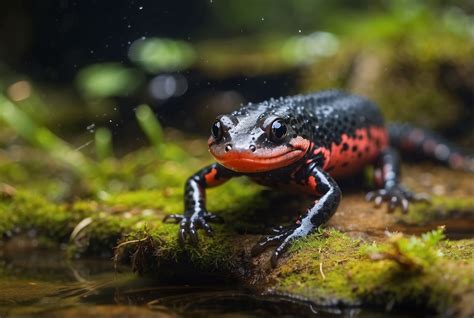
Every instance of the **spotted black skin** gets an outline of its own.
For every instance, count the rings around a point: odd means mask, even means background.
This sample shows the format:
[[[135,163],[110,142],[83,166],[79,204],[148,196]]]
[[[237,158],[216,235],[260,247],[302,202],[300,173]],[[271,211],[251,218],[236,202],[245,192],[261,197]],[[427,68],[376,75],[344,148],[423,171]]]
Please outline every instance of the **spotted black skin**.
[[[234,177],[246,176],[263,185],[294,188],[318,197],[292,226],[275,228],[274,234],[262,238],[252,249],[252,254],[257,255],[269,246],[277,246],[271,258],[271,264],[275,266],[279,257],[292,241],[304,237],[329,220],[336,210],[341,199],[341,191],[334,178],[344,178],[356,173],[368,165],[374,166],[376,182],[380,188],[366,195],[368,200],[374,200],[377,207],[386,201],[390,212],[399,207],[406,213],[409,201],[427,200],[424,196],[415,195],[400,185],[400,159],[395,146],[407,152],[418,152],[456,168],[466,165],[466,157],[439,136],[405,125],[395,125],[385,128],[384,121],[376,105],[365,98],[334,90],[270,100],[255,104],[249,104],[230,114],[218,117],[209,140],[210,151],[218,162],[202,169],[188,179],[185,184],[184,214],[169,215],[165,218],[180,222],[179,239],[182,244],[188,239],[193,245],[198,242],[197,229],[202,228],[211,236],[212,231],[208,222],[217,218],[205,208],[205,189],[219,185]],[[286,134],[281,138],[275,138],[272,128],[276,120],[279,126],[284,125]]]

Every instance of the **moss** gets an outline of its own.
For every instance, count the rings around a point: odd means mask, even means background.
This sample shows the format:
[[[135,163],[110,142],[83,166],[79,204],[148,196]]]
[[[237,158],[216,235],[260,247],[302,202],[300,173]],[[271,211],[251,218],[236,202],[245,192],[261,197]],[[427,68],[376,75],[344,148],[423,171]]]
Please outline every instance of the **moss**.
[[[38,235],[43,235],[63,242],[68,236],[76,224],[83,215],[80,213],[71,213],[65,209],[65,206],[53,204],[39,196],[26,191],[17,191],[13,197],[0,200],[0,237],[7,237],[19,232],[25,232],[32,231]]]
[[[462,261],[472,261],[474,258],[474,244],[473,240],[467,239],[452,241],[447,240],[440,243],[440,249],[443,255],[450,259]]]
[[[373,246],[368,249],[371,259],[378,260],[388,259],[396,262],[402,267],[407,270],[418,271],[425,271],[431,266],[437,262],[442,254],[437,246],[439,242],[445,238],[442,227],[439,229],[424,234],[419,237],[413,236],[407,239],[400,234],[390,236],[387,244],[379,246]]]
[[[474,219],[474,198],[470,197],[459,197],[437,196],[432,196],[430,204],[422,203],[412,205],[409,213],[401,217],[401,221],[407,224],[411,224],[422,225],[433,221],[442,220],[470,219]]]
[[[155,224],[155,227],[148,227],[142,230],[133,231],[118,245],[116,253],[116,261],[129,257],[134,270],[141,273],[155,270],[163,264],[167,266],[182,267],[182,264],[186,264],[195,270],[211,272],[229,272],[235,265],[236,257],[235,259],[236,247],[232,243],[232,234],[222,226],[214,226],[214,233],[212,237],[201,235],[199,238],[199,246],[195,247],[189,245],[181,246],[177,239],[178,225],[170,224]]]
[[[280,293],[301,295],[320,304],[334,303],[334,298],[339,302],[352,304],[365,303],[379,306],[409,304],[439,312],[451,310],[463,293],[467,293],[473,281],[472,270],[473,262],[471,253],[464,251],[469,242],[460,244],[442,240],[443,236],[440,230],[428,233],[420,238],[397,235],[386,242],[369,244],[350,237],[335,230],[330,230],[321,235],[314,235],[293,245],[291,257],[275,272],[276,286],[275,290]],[[445,253],[447,249],[453,251]]]
[[[110,257],[113,253],[114,248],[119,242],[124,241],[150,239],[148,243],[157,248],[149,251],[156,264],[133,264],[137,267],[147,267],[155,268],[161,263],[172,263],[187,262],[192,267],[208,271],[229,269],[235,261],[233,255],[235,248],[231,243],[233,235],[232,229],[221,225],[214,225],[214,237],[208,237],[201,232],[199,247],[181,246],[177,242],[178,225],[162,223],[162,215],[153,213],[151,209],[142,209],[134,204],[139,201],[148,208],[147,203],[157,199],[156,191],[146,191],[137,192],[135,198],[131,192],[126,195],[126,199],[122,196],[117,196],[117,200],[121,205],[108,205],[102,202],[92,201],[80,201],[71,205],[65,204],[53,204],[36,195],[23,191],[18,191],[13,197],[0,199],[0,235],[7,237],[21,233],[29,233],[34,235],[39,239],[47,238],[49,243],[52,239],[57,242],[67,242],[71,233],[75,232],[70,249],[70,253],[76,256],[87,255]],[[131,248],[127,253],[134,254],[136,250],[144,247],[139,244],[132,244],[126,247]],[[83,220],[88,220],[87,224],[81,225]]]
[[[99,204],[107,207],[108,211],[114,211],[122,215],[133,215],[132,219],[128,221],[129,225],[120,230],[127,234],[121,241],[123,251],[119,251],[119,259],[125,255],[131,256],[132,262],[137,271],[144,272],[150,265],[150,261],[156,264],[163,263],[175,263],[186,262],[199,269],[209,269],[221,271],[233,267],[235,262],[234,255],[236,249],[232,242],[236,231],[246,232],[250,229],[261,229],[261,227],[249,221],[257,210],[265,207],[265,198],[257,194],[261,188],[243,179],[239,179],[228,183],[224,186],[208,190],[208,210],[220,215],[225,221],[226,225],[212,224],[215,233],[212,238],[206,236],[203,232],[199,233],[200,244],[198,248],[180,246],[177,241],[178,225],[162,223],[162,218],[167,214],[183,212],[183,187],[181,183],[177,186],[169,185],[157,190],[142,190],[106,195]],[[144,250],[153,251],[151,257],[138,257]],[[133,242],[129,244],[125,242]]]

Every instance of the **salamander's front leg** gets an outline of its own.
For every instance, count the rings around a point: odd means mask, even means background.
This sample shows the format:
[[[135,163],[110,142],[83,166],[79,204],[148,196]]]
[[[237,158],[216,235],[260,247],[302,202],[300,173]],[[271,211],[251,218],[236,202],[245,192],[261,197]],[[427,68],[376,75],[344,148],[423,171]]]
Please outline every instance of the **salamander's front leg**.
[[[398,153],[392,148],[388,148],[381,153],[376,163],[375,170],[375,179],[377,186],[381,188],[379,189],[368,193],[366,197],[367,201],[374,201],[376,206],[379,207],[384,202],[388,202],[388,211],[393,212],[399,205],[404,213],[408,212],[409,201],[415,202],[422,201],[429,202],[428,196],[421,194],[414,194],[400,184],[400,161]]]
[[[336,210],[339,204],[341,197],[341,192],[335,181],[326,173],[321,169],[317,167],[309,168],[308,176],[305,181],[305,185],[316,195],[320,196],[320,199],[315,201],[312,207],[309,208],[306,213],[297,220],[296,224],[288,227],[279,227],[274,230],[275,234],[270,235],[263,238],[252,248],[252,255],[255,256],[259,254],[269,246],[278,245],[271,258],[271,263],[274,268],[278,259],[292,241],[306,236],[315,230],[319,226],[329,220]]]
[[[179,235],[179,239],[180,243],[184,243],[188,236],[191,243],[195,246],[198,242],[197,229],[200,228],[204,229],[208,235],[212,235],[212,230],[207,221],[217,220],[217,216],[207,211],[205,205],[205,188],[217,186],[225,182],[238,174],[216,163],[200,170],[188,179],[185,184],[184,205],[184,214],[177,214],[167,215],[163,221],[174,220],[180,224]]]

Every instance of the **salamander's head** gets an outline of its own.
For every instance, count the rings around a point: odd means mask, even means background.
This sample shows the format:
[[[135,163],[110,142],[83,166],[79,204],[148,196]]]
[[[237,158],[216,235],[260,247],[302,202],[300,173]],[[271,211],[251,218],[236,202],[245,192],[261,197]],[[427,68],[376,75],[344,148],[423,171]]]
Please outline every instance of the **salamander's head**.
[[[219,116],[213,124],[211,130],[211,135],[208,142],[210,152],[220,164],[234,171],[248,173],[268,171],[284,167],[289,165],[304,157],[310,146],[310,142],[299,130],[298,125],[293,124],[294,120],[287,116],[280,116],[275,113],[255,109],[251,111],[240,111],[227,115]]]

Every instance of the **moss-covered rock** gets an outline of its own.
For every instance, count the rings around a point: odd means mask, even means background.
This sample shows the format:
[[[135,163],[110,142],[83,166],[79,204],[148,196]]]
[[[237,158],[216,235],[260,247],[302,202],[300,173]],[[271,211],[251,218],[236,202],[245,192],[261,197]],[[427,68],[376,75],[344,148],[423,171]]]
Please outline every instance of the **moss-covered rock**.
[[[213,225],[215,232],[213,238],[200,233],[199,247],[179,245],[177,239],[178,224],[162,223],[163,215],[182,212],[182,187],[177,181],[153,189],[101,194],[94,200],[82,200],[71,203],[54,204],[24,189],[9,192],[0,198],[0,235],[6,239],[22,232],[32,238],[66,243],[73,257],[90,256],[114,257],[116,264],[130,264],[135,272],[170,276],[197,273],[218,274],[233,279],[244,285],[269,294],[279,294],[306,299],[312,303],[324,306],[359,305],[389,308],[409,305],[435,312],[450,313],[473,312],[465,303],[465,297],[472,294],[473,272],[472,239],[452,241],[445,239],[442,231],[438,230],[418,237],[400,234],[384,234],[385,230],[411,233],[430,230],[430,226],[420,227],[417,222],[431,224],[432,228],[450,219],[466,220],[472,217],[472,200],[447,199],[456,188],[449,188],[444,196],[433,197],[433,205],[416,205],[407,216],[400,213],[388,214],[382,210],[376,210],[368,203],[364,202],[362,193],[348,189],[338,211],[325,229],[295,243],[280,261],[276,269],[272,269],[268,261],[271,250],[256,258],[250,258],[250,248],[271,226],[291,221],[304,204],[288,195],[267,191],[241,178],[208,192],[209,210],[221,215],[226,223]],[[416,174],[427,173],[407,167],[413,180],[409,182],[415,188],[423,187],[423,178],[416,178]],[[447,224],[446,234],[457,233],[457,224]],[[431,219],[431,212],[444,204],[446,208]]]
[[[443,236],[442,229],[427,233],[420,237],[406,237],[400,234],[390,236],[386,242],[369,244],[361,240],[355,240],[339,232],[331,230],[293,245],[291,257],[271,275],[275,283],[272,292],[300,295],[317,303],[330,305],[336,302],[352,305],[364,303],[383,307],[409,304],[445,313],[453,309],[466,292],[470,294],[473,281],[472,272],[473,261],[468,257],[461,259],[457,251],[470,243],[462,242],[450,246],[454,251],[446,256],[443,252],[450,243],[442,242]]]

